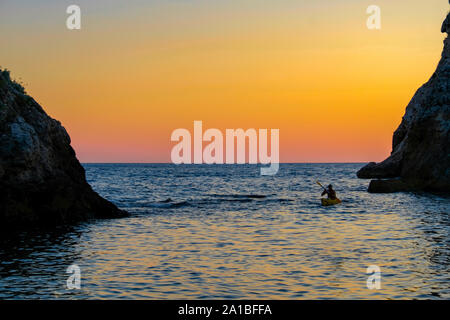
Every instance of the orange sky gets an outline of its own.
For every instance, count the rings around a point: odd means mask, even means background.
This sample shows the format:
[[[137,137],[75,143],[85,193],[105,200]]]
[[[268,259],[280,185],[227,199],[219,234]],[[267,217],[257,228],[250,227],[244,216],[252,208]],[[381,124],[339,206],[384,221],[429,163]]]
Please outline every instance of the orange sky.
[[[106,3],[81,0],[76,3],[82,8],[82,31],[68,31],[65,26],[67,1],[46,0],[38,1],[3,0],[0,4],[0,65],[11,70],[14,77],[22,79],[28,92],[40,103],[51,116],[61,121],[71,136],[78,158],[83,162],[169,162],[172,143],[169,138],[173,129],[186,128],[192,131],[194,120],[202,120],[204,128],[280,128],[280,157],[282,162],[355,162],[380,161],[390,153],[393,132],[400,122],[406,106],[416,90],[431,76],[440,58],[444,35],[438,31],[449,8],[447,0],[314,1],[274,0],[268,1],[244,0],[110,1]],[[382,29],[374,32],[366,28],[366,8],[372,4],[381,6]]]

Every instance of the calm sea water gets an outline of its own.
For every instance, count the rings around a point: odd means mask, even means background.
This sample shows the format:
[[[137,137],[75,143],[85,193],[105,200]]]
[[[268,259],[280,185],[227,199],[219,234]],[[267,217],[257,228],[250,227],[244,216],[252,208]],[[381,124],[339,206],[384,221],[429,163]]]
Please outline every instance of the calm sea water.
[[[424,298],[450,298],[450,198],[435,195],[408,193],[386,194],[370,194],[366,192],[368,181],[356,179],[355,173],[362,164],[282,164],[278,175],[261,177],[257,166],[243,165],[214,166],[136,165],[116,165],[90,164],[85,166],[89,182],[100,194],[131,213],[130,218],[93,221],[75,226],[40,232],[24,232],[13,239],[0,239],[0,298],[34,298],[147,299],[221,298],[240,299],[379,298],[383,299]],[[325,184],[332,183],[343,201],[340,206],[320,207],[320,187],[315,184],[317,178]],[[75,263],[81,268],[81,290],[66,289],[67,267]],[[381,290],[368,290],[366,269],[371,264],[381,268]]]

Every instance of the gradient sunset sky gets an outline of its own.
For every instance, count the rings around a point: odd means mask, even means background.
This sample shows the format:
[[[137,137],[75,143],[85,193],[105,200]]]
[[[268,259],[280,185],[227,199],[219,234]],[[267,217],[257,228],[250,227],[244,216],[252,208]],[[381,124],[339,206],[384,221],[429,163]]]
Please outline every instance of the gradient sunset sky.
[[[71,136],[73,146],[81,162],[170,162],[170,152],[175,143],[170,141],[171,132],[179,127],[193,131],[193,120],[202,120],[204,128],[280,128],[280,162],[362,162],[383,160],[390,152],[393,132],[400,122],[406,106],[416,90],[432,76],[440,57],[444,36],[439,30],[449,8],[448,0],[267,0],[166,0],[162,1],[124,0],[93,1],[89,0],[64,1],[58,0],[0,0],[0,67],[11,69],[13,77],[23,81],[28,93],[36,99],[51,116],[61,121]],[[82,12],[82,30],[72,31],[66,29],[66,8],[71,4],[80,5]],[[378,31],[368,30],[366,8],[373,4],[381,7],[382,29]]]

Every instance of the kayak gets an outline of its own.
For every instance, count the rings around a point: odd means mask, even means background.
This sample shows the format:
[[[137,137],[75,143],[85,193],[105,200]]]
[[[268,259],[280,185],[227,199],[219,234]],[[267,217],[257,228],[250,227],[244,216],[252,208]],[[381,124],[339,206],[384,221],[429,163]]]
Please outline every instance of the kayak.
[[[335,199],[322,198],[321,201],[322,206],[329,206],[338,204],[342,202],[341,200],[337,198]]]

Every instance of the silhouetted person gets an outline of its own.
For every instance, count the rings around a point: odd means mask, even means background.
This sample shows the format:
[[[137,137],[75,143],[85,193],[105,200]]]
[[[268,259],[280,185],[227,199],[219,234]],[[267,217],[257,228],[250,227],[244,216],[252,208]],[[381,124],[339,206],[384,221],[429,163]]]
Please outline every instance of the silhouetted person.
[[[328,185],[327,189],[326,189],[322,192],[322,196],[326,194],[328,195],[328,199],[330,199],[334,200],[338,197],[336,197],[336,193],[331,184],[329,185]]]

